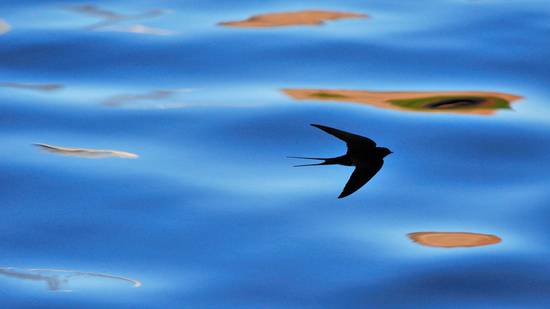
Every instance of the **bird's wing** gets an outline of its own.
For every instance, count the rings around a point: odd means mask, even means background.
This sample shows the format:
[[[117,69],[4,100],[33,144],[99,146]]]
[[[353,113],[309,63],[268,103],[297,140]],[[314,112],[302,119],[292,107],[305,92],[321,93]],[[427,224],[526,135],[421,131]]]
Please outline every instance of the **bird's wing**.
[[[353,193],[359,189],[364,185],[377,174],[377,173],[381,168],[383,164],[383,160],[379,160],[381,161],[374,162],[368,166],[364,166],[358,167],[354,170],[352,174],[338,198],[343,198]]]
[[[347,132],[329,127],[321,125],[315,124],[311,124],[311,125],[324,131],[329,134],[330,134],[343,141],[347,144],[348,148],[352,148],[359,147],[363,149],[368,148],[376,148],[376,143],[372,140],[366,137],[365,137]]]

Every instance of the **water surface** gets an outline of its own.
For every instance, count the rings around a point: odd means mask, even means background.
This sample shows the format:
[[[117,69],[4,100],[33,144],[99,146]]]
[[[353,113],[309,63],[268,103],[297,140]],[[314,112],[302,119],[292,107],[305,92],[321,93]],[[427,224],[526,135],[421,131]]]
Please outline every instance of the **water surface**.
[[[140,281],[142,286],[100,280],[70,286],[71,293],[54,293],[42,283],[0,275],[3,308],[241,308],[522,307],[547,307],[550,300],[549,234],[550,121],[550,48],[550,6],[546,1],[436,0],[408,1],[213,1],[7,1],[0,1],[0,133],[3,149],[0,155],[0,247],[4,269],[57,269],[106,274]],[[295,100],[280,89],[332,89],[369,91],[488,92],[522,96],[509,107],[487,115],[456,113],[451,109],[436,113],[410,112],[328,100]],[[336,199],[351,171],[347,166],[294,169],[287,155],[336,156],[345,152],[345,144],[309,126],[318,123],[367,136],[393,151],[379,174],[365,187],[343,200]],[[218,26],[223,21],[244,20],[257,14],[315,9],[368,14],[367,19],[340,19],[320,25],[254,29]],[[502,242],[489,246],[462,248],[431,248],[412,242],[407,234],[426,231],[495,234]],[[44,144],[62,147],[122,151],[140,156],[134,159],[116,158],[92,159],[42,151],[32,144]]]

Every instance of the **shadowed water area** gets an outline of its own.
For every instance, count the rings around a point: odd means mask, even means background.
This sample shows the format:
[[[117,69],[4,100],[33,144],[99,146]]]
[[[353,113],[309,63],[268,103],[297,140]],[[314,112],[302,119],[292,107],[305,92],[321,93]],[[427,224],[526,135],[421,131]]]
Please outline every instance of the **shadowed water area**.
[[[306,1],[96,1],[0,0],[0,219],[0,283],[2,308],[441,308],[545,308],[550,304],[550,226],[550,89],[550,3],[538,0]],[[394,152],[384,160],[384,166],[366,185],[346,198],[336,199],[354,168],[342,165],[296,168],[290,155],[332,157],[346,153],[345,143],[309,126],[311,122],[366,136]]]

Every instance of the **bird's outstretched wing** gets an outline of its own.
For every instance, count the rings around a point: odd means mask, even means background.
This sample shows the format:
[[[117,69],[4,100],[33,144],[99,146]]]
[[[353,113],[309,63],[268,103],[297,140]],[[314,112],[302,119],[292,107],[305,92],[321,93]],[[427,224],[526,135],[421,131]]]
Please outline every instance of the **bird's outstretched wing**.
[[[356,167],[341,193],[337,198],[343,198],[353,193],[359,189],[364,185],[377,174],[377,173],[381,168],[383,164],[383,160],[378,160],[380,161],[373,162],[367,166]]]
[[[333,128],[321,125],[315,124],[311,124],[311,125],[324,131],[327,133],[332,135],[339,139],[345,141],[349,149],[358,148],[364,149],[375,148],[377,144],[372,140],[366,137],[365,137],[347,132]]]

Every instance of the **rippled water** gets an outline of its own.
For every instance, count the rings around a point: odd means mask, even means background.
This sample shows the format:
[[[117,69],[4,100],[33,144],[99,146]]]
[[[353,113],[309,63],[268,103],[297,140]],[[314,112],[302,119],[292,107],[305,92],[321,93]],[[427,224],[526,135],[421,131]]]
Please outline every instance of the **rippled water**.
[[[142,1],[0,1],[0,137],[0,190],[1,308],[226,308],[547,307],[550,300],[549,232],[550,124],[550,6],[547,1],[442,0],[404,1]],[[335,156],[345,153],[345,145],[308,124],[318,123],[367,136],[394,151],[378,175],[366,186],[346,199],[336,199],[352,170],[342,166],[295,169],[288,155]],[[369,17],[327,21],[324,25],[251,28],[223,26],[218,23],[245,20],[254,14],[317,9],[365,14]],[[315,90],[312,96],[296,98],[284,89]],[[489,245],[483,246],[468,237],[481,234]],[[33,144],[53,146],[46,152]],[[492,107],[479,113],[478,106]]]

